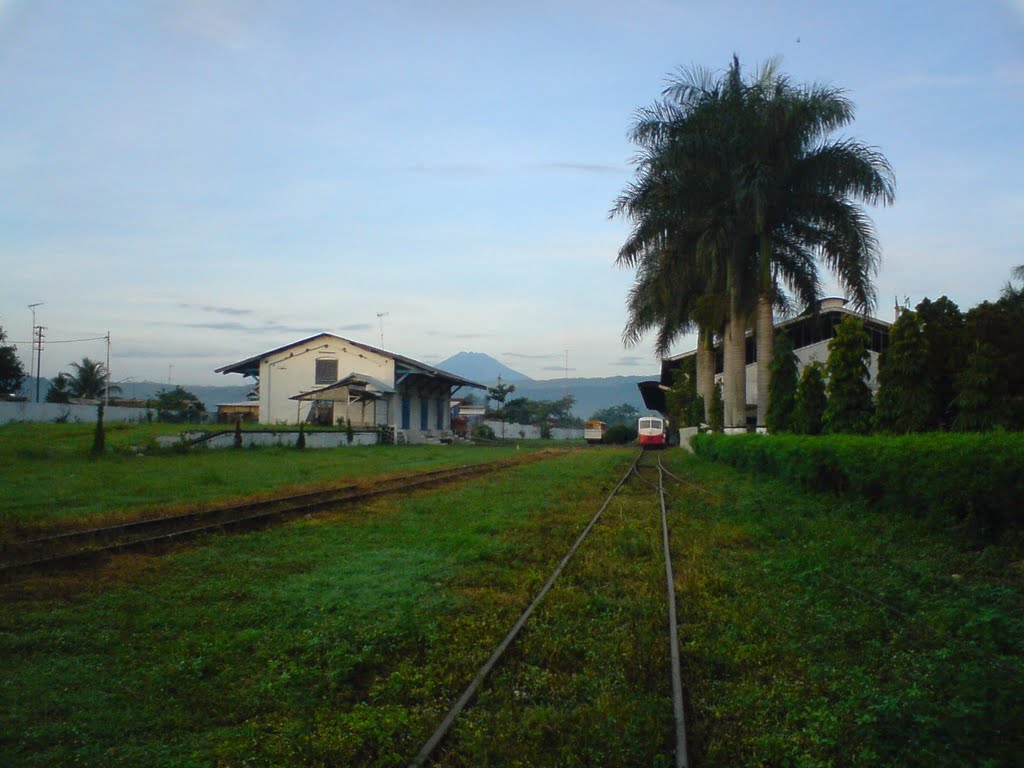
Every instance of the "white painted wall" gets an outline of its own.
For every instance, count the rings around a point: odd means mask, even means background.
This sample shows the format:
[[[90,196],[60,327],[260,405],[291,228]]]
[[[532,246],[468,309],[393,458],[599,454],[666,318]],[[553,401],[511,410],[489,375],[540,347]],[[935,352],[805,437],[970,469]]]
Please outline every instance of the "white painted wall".
[[[87,405],[21,402],[0,402],[0,423],[19,421],[32,422],[51,422],[67,414],[67,421],[74,423],[95,423],[97,416],[97,405]],[[111,406],[104,409],[104,423],[127,422],[141,423],[146,420],[146,409],[130,407]],[[155,420],[156,412],[154,408],[150,412]]]
[[[830,340],[823,341],[795,350],[799,361],[798,370],[798,377],[806,365],[815,361],[824,365],[827,361],[829,351],[828,347]],[[748,405],[757,405],[757,368],[756,363],[746,365],[746,401]],[[868,381],[869,386],[873,392],[878,389],[877,378],[879,353],[869,350],[868,369],[869,374]],[[717,374],[715,378],[716,383],[722,382],[723,374]]]
[[[312,390],[318,387],[315,381],[315,364],[317,359],[334,359],[338,361],[338,379],[354,372],[371,376],[390,386],[394,385],[394,359],[352,345],[344,340],[329,336],[321,336],[260,360],[260,424],[296,424],[307,416],[313,402],[299,402],[288,399],[301,392]],[[340,403],[335,406],[335,419],[344,414],[344,404]]]

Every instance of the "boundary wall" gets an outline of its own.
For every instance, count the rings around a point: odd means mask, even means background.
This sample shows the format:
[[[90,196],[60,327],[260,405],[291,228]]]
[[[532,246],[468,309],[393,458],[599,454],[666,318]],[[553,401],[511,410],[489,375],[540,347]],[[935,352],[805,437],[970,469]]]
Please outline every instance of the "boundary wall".
[[[54,422],[67,414],[66,421],[73,423],[95,423],[97,416],[97,405],[21,402],[0,402],[0,423],[17,422]],[[146,409],[120,406],[110,406],[104,410],[104,423],[140,423],[146,421]],[[155,419],[155,411],[151,411]]]

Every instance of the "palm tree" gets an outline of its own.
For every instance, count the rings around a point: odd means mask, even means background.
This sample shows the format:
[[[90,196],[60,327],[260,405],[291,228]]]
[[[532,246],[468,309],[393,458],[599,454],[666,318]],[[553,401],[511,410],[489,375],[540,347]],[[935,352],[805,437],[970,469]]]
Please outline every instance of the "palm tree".
[[[710,408],[713,377],[712,335],[724,325],[718,297],[739,293],[737,284],[729,284],[737,272],[730,265],[731,255],[735,254],[732,211],[726,203],[728,193],[714,147],[721,144],[721,136],[710,128],[726,111],[721,82],[702,69],[686,73],[687,88],[678,87],[670,98],[638,112],[631,137],[641,150],[637,158],[637,178],[616,201],[611,215],[624,215],[635,224],[615,263],[620,266],[637,267],[638,277],[627,303],[631,315],[623,336],[626,344],[635,343],[651,328],[659,327],[657,349],[662,355],[679,335],[698,330],[698,392]],[[728,415],[734,410],[734,399],[726,398]]]
[[[69,395],[76,398],[95,399],[101,398],[108,394],[120,393],[120,387],[107,384],[108,376],[106,367],[102,362],[94,361],[85,356],[80,363],[70,363],[75,374],[60,374],[67,377],[66,388]]]
[[[757,244],[758,293],[756,329],[758,377],[758,424],[764,424],[770,402],[769,375],[774,335],[773,307],[780,277],[806,305],[812,306],[819,293],[816,261],[820,260],[835,275],[856,309],[869,311],[875,300],[871,279],[879,261],[879,250],[871,222],[854,202],[891,204],[894,197],[894,175],[887,161],[876,149],[850,139],[828,141],[829,135],[853,121],[854,108],[841,89],[822,85],[795,86],[777,71],[777,63],[772,59],[758,72],[748,89],[749,131],[737,186],[737,198],[742,217],[752,222]]]
[[[819,259],[836,274],[858,308],[868,309],[875,300],[870,280],[878,261],[878,248],[870,222],[850,199],[887,203],[893,200],[892,170],[878,151],[850,140],[828,143],[827,135],[852,121],[852,106],[840,90],[820,86],[796,87],[780,74],[772,60],[746,83],[736,57],[725,74],[716,78],[705,70],[682,70],[664,91],[664,100],[638,112],[631,138],[642,148],[637,161],[637,179],[618,200],[612,212],[632,218],[635,227],[616,261],[621,266],[645,265],[633,291],[649,290],[657,280],[685,285],[690,292],[674,308],[666,296],[653,297],[640,314],[636,295],[631,295],[627,341],[660,324],[659,340],[670,339],[696,326],[702,339],[698,350],[706,350],[710,333],[694,314],[700,296],[721,295],[728,299],[723,341],[725,364],[725,426],[745,424],[746,333],[755,314],[758,367],[758,422],[763,425],[769,404],[768,383],[772,351],[774,307],[788,301],[780,283],[810,307],[820,295]],[[679,273],[690,278],[680,283]]]

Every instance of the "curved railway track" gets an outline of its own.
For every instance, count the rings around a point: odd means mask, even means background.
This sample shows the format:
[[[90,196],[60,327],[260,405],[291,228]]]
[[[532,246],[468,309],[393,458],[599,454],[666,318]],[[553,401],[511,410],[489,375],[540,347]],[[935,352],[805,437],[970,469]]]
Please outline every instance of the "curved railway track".
[[[641,460],[652,453],[641,449],[634,458],[629,468],[621,477],[539,591],[513,625],[425,743],[409,764],[409,768],[421,768],[427,764],[438,747],[445,739],[461,712],[470,704],[489,675],[524,627],[545,596],[555,584],[570,561],[586,540],[612,501],[631,478],[635,477],[652,488],[658,497],[662,538],[662,550],[665,572],[669,657],[674,723],[674,768],[689,768],[683,696],[674,578],[671,559],[664,478],[668,471],[663,467],[660,455],[656,456],[656,464],[642,464]],[[644,477],[644,470],[656,470],[656,479]]]
[[[535,454],[521,459],[508,459],[439,469],[375,481],[233,505],[151,518],[11,543],[7,544],[0,553],[0,583],[11,580],[26,572],[71,567],[94,561],[108,555],[135,550],[153,550],[213,532],[247,531],[328,508],[359,502],[378,496],[414,490],[485,474],[536,458]]]

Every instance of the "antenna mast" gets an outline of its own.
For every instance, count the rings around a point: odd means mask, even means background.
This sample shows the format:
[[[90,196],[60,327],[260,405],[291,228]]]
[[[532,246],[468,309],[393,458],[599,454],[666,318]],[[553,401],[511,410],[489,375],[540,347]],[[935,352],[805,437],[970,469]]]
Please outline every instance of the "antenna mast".
[[[384,347],[384,323],[383,318],[389,316],[389,312],[380,312],[376,313],[377,318],[378,318],[380,330],[380,343],[382,350]]]

